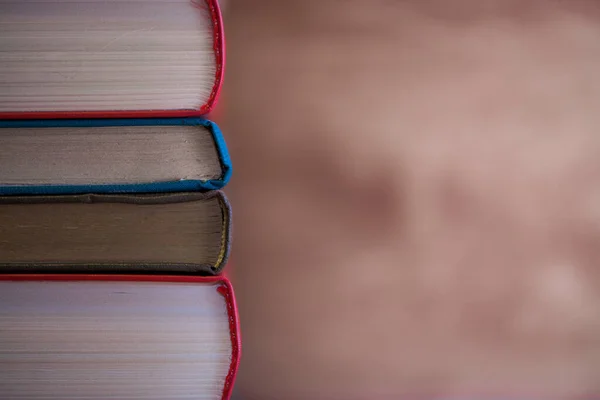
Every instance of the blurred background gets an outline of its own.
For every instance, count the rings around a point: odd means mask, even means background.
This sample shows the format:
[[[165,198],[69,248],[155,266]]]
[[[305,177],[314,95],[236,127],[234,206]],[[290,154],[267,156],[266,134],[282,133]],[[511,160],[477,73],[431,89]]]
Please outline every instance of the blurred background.
[[[235,400],[356,399],[565,399],[600,398],[600,100],[600,3],[596,1],[508,0],[347,1],[325,0],[227,0],[224,10],[228,49],[225,89],[218,118],[226,133],[235,169],[229,192],[235,212],[231,276],[237,291],[242,330],[243,356],[235,393]]]

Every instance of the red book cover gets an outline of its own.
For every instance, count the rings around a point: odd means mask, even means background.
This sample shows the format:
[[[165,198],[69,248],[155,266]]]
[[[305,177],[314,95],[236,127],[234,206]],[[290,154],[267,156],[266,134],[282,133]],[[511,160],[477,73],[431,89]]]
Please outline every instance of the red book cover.
[[[0,112],[0,120],[19,119],[79,119],[102,118],[148,118],[159,117],[163,118],[176,117],[187,117],[202,116],[211,112],[217,101],[220,94],[225,68],[225,42],[222,16],[218,0],[198,0],[205,1],[212,21],[213,39],[213,47],[216,63],[216,71],[211,92],[207,101],[197,109],[166,109],[144,110],[125,110],[103,111],[92,110],[86,111],[35,111],[13,112]]]
[[[21,281],[54,282],[64,281],[77,282],[88,282],[92,281],[101,282],[152,282],[195,283],[202,284],[213,283],[218,285],[217,290],[225,299],[227,309],[230,332],[231,348],[231,360],[228,373],[226,377],[221,399],[226,400],[230,399],[232,392],[235,379],[239,364],[241,348],[241,342],[239,328],[239,322],[234,293],[231,283],[226,277],[220,276],[211,276],[207,277],[195,276],[140,275],[117,275],[77,274],[0,274],[0,281]]]

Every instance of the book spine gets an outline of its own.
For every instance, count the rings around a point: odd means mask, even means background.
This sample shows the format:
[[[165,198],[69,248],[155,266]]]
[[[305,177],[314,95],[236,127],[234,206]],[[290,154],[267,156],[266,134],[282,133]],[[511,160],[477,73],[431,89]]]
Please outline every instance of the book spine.
[[[234,291],[230,281],[226,277],[222,277],[224,285],[219,288],[220,293],[225,296],[228,309],[228,313],[230,328],[230,335],[232,350],[231,362],[228,373],[225,380],[224,388],[222,394],[222,400],[229,400],[232,394],[241,356],[241,338],[239,318],[237,308]]]

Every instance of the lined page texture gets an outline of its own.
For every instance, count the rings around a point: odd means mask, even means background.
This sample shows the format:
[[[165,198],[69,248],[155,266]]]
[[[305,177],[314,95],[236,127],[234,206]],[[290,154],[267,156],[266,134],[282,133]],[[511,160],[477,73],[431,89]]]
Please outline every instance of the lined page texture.
[[[104,184],[131,184],[173,181],[184,179],[204,180],[220,178],[223,173],[213,136],[204,126],[175,126],[66,127],[0,128],[0,185],[81,185]]]
[[[0,112],[43,111],[172,110],[200,108],[209,98],[215,81],[216,61],[213,46],[213,28],[207,3],[198,0],[0,0]]]
[[[32,400],[101,399],[142,399],[147,400],[192,399],[197,400],[220,399],[231,358],[230,332],[225,301],[214,284],[165,283],[143,282],[5,282],[0,282],[0,396],[3,400],[24,399]]]
[[[82,264],[119,265],[123,263],[136,264],[162,264],[176,268],[173,264],[197,264],[216,265],[222,256],[224,244],[225,217],[219,198],[215,196],[204,200],[176,202],[165,204],[135,204],[118,202],[74,203],[0,204],[0,264]]]

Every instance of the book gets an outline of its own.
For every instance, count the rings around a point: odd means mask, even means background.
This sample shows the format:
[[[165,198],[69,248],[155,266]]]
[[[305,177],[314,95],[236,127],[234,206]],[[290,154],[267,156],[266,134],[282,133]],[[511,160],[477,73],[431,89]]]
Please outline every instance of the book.
[[[0,196],[0,273],[27,272],[150,273],[190,273],[212,275],[220,273],[228,258],[230,242],[230,209],[225,195],[219,191],[203,192],[140,194],[105,194],[30,196]]]
[[[222,277],[161,276],[145,275],[0,275],[0,399],[115,399],[148,400],[183,399],[206,400],[226,399],[230,397],[239,361],[240,351],[239,325],[233,291],[229,281]]]
[[[163,192],[210,190],[220,189],[226,185],[231,174],[231,163],[225,142],[217,125],[210,121],[198,118],[142,119],[37,120],[22,120],[0,121],[0,195],[22,195],[55,194]]]
[[[158,1],[112,0],[5,0],[0,3],[0,119],[119,117],[176,117],[208,114],[219,95],[225,63],[222,18],[217,0],[178,0]]]

